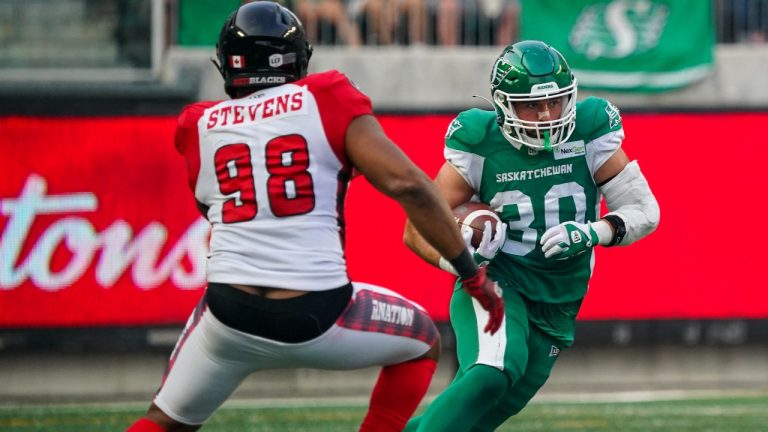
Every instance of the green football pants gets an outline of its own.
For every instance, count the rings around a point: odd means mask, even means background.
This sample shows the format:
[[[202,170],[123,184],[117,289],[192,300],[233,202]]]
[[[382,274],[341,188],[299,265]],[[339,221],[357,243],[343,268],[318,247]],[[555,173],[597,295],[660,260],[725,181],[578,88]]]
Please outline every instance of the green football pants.
[[[423,416],[414,418],[408,423],[407,431],[438,431],[448,423],[452,432],[469,431],[492,431],[521,410],[544,384],[548,378],[563,345],[529,323],[526,304],[515,290],[505,290],[505,324],[494,336],[483,332],[488,316],[487,312],[463,290],[457,289],[451,298],[451,322],[456,335],[459,369],[451,385],[428,407]],[[471,415],[465,410],[469,407],[475,407],[477,416]],[[481,367],[484,373],[478,373],[477,365],[486,365],[492,368]],[[497,388],[503,384],[502,391],[486,391]]]

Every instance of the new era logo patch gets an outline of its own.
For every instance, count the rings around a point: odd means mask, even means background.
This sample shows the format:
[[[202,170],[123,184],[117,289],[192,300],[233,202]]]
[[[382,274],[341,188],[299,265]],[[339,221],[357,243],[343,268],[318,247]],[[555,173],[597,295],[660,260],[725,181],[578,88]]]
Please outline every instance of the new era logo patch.
[[[553,345],[552,344],[551,349],[549,355],[549,357],[553,357],[558,355],[560,353],[560,349],[557,347]]]

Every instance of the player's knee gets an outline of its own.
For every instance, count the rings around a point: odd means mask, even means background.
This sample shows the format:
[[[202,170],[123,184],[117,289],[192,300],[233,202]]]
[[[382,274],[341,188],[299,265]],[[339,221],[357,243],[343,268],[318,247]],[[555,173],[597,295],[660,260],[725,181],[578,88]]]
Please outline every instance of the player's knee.
[[[481,387],[481,393],[485,395],[489,398],[499,397],[508,391],[511,382],[507,374],[503,371],[493,367],[481,364],[477,364],[466,374]]]
[[[197,431],[200,427],[200,425],[189,425],[178,422],[171,418],[153,403],[147,411],[146,418],[159,425],[167,432],[190,432]]]
[[[424,358],[428,358],[433,360],[438,361],[441,353],[441,340],[439,336],[435,340],[435,341],[427,352],[424,356]]]
[[[508,418],[516,415],[527,405],[527,401],[517,405],[512,405],[505,407],[504,412],[504,413]]]

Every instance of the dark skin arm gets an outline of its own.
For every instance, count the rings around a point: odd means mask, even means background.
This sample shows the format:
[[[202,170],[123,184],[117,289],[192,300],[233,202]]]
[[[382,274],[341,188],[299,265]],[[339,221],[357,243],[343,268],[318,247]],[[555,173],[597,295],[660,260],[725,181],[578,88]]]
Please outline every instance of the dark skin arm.
[[[437,188],[450,207],[453,208],[465,202],[469,201],[474,192],[470,185],[461,176],[456,169],[446,162],[441,168],[434,182]],[[407,220],[404,235],[404,242],[406,246],[423,259],[434,266],[438,266],[439,259],[442,255],[426,241],[415,228],[411,221]]]
[[[353,120],[346,133],[346,141],[347,155],[353,164],[377,190],[398,202],[406,213],[413,230],[418,231],[422,239],[427,242],[440,254],[448,259],[456,258],[466,247],[452,215],[451,208],[442,198],[438,190],[426,174],[411,161],[385,134],[377,120],[372,115],[364,115]]]

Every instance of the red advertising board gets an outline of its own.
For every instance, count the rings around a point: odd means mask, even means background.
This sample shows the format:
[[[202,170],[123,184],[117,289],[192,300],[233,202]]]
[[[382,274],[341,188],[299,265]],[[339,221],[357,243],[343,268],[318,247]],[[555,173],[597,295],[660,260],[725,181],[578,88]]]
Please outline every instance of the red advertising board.
[[[0,328],[182,324],[202,293],[208,225],[195,211],[182,160],[171,146],[176,119],[168,117],[72,118],[37,118],[11,117],[0,121]],[[768,257],[761,240],[760,224],[768,183],[761,167],[760,151],[768,146],[768,137],[754,133],[768,123],[768,114],[625,114],[626,152],[639,161],[661,205],[661,226],[652,236],[628,248],[598,249],[595,275],[579,319],[768,318],[768,285],[759,267]],[[382,285],[403,293],[428,308],[436,319],[446,320],[451,286],[450,276],[425,264],[402,245],[404,214],[397,205],[374,190],[364,179],[353,180],[347,203],[348,236],[347,251],[352,279]],[[385,131],[431,176],[442,163],[442,136],[452,116],[381,116]]]

